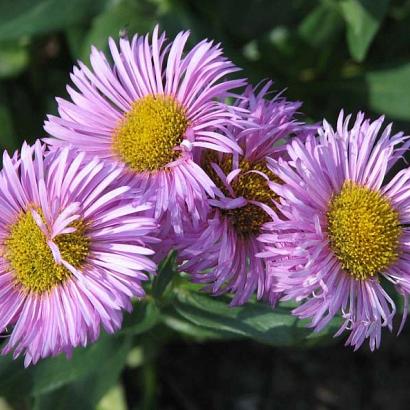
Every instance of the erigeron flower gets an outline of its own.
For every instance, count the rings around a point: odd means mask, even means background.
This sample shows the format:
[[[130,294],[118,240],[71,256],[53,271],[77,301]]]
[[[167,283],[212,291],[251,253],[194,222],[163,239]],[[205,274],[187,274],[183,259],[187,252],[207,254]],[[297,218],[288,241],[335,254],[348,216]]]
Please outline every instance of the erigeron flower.
[[[223,56],[221,47],[208,40],[201,41],[190,50],[185,51],[190,32],[181,32],[170,43],[156,26],[151,37],[135,35],[131,41],[121,38],[118,46],[112,38],[109,43],[113,64],[111,65],[101,51],[93,48],[90,59],[92,70],[80,62],[71,75],[76,90],[69,85],[67,89],[72,101],[58,99],[59,116],[49,116],[44,129],[53,137],[45,140],[53,147],[71,144],[86,152],[124,165],[136,184],[154,204],[155,218],[161,222],[163,236],[167,236],[169,232],[183,233],[184,221],[196,224],[207,214],[204,198],[215,194],[215,185],[195,161],[199,151],[204,148],[225,153],[240,151],[238,145],[222,131],[235,115],[222,101],[234,89],[243,85],[245,81],[225,78],[239,69]]]
[[[408,137],[400,133],[391,135],[391,124],[382,130],[383,117],[371,122],[360,112],[351,128],[350,115],[345,118],[342,111],[335,130],[325,121],[316,138],[308,138],[305,142],[295,140],[289,144],[287,149],[290,160],[271,161],[269,169],[282,180],[283,184],[272,184],[275,193],[281,197],[281,204],[277,207],[283,216],[282,221],[268,224],[266,233],[259,238],[266,244],[262,255],[269,263],[268,275],[274,291],[285,295],[285,299],[293,299],[302,303],[293,311],[299,318],[311,318],[311,325],[317,331],[323,329],[335,315],[341,314],[344,320],[337,334],[348,331],[349,335],[346,344],[359,348],[368,337],[371,350],[380,346],[382,327],[392,328],[397,307],[385,284],[389,281],[405,301],[402,327],[407,313],[407,301],[410,288],[410,232],[408,226],[410,222],[410,169],[405,169],[397,173],[390,181],[386,181],[386,175],[408,147]]]
[[[120,329],[123,310],[132,310],[131,299],[144,297],[142,282],[147,279],[146,272],[155,273],[156,266],[148,256],[154,253],[147,245],[157,241],[151,234],[157,226],[153,219],[143,215],[150,207],[143,203],[135,204],[135,193],[129,187],[113,183],[123,171],[118,167],[103,163],[97,159],[85,160],[84,154],[72,149],[66,148],[45,154],[44,147],[38,142],[33,146],[23,145],[20,155],[10,158],[6,152],[3,157],[3,169],[0,173],[0,239],[1,245],[0,268],[0,332],[11,328],[11,334],[2,350],[3,354],[13,352],[14,357],[24,354],[26,366],[48,356],[64,352],[69,356],[75,346],[84,346],[98,338],[101,328],[110,333]]]

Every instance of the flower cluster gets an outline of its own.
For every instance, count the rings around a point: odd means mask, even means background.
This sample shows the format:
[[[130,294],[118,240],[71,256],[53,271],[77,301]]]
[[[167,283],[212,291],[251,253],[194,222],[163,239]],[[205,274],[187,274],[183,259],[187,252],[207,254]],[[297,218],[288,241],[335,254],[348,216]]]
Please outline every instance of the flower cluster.
[[[58,116],[48,116],[44,128],[49,136],[31,146],[26,144],[12,157],[4,153],[0,181],[0,331],[11,333],[1,352],[24,356],[26,365],[63,352],[69,356],[74,348],[97,340],[101,329],[113,333],[121,327],[123,310],[132,310],[133,300],[145,297],[143,282],[155,274],[158,261],[173,248],[177,251],[179,268],[211,295],[232,294],[232,306],[246,303],[253,294],[274,307],[279,300],[293,300],[299,303],[293,313],[300,318],[311,318],[311,326],[319,332],[338,314],[344,319],[338,334],[348,330],[347,343],[357,348],[368,338],[372,349],[379,346],[382,326],[392,329],[397,304],[385,285],[388,281],[406,300],[401,328],[405,322],[410,282],[410,168],[394,174],[394,165],[408,148],[409,138],[401,133],[392,135],[391,124],[382,130],[383,117],[371,123],[361,112],[353,123],[341,113],[335,130],[328,123],[309,125],[299,120],[301,103],[288,101],[280,94],[273,96],[269,80],[255,87],[237,77],[238,68],[224,56],[220,46],[206,39],[187,50],[188,32],[180,32],[172,42],[156,27],[151,35],[109,41],[110,57],[93,47],[88,67],[80,61],[71,74],[72,84],[67,87],[69,99],[58,98]]]

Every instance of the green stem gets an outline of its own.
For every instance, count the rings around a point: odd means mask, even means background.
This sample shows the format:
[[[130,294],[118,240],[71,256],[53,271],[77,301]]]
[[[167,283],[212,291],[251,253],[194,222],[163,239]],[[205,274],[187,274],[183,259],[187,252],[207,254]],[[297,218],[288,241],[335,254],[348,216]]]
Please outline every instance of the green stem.
[[[145,352],[150,348],[146,349],[144,346],[144,356],[147,357],[147,361],[143,364],[142,371],[143,393],[143,397],[142,410],[156,410],[157,406],[157,375],[155,356]]]

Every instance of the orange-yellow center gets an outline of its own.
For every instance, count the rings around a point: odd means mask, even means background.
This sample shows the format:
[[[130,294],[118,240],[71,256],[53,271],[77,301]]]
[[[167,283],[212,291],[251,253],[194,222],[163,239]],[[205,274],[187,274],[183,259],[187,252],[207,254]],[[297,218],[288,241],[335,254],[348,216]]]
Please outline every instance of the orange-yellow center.
[[[184,134],[188,126],[188,121],[184,108],[173,97],[162,95],[148,95],[132,103],[130,111],[126,113],[114,133],[113,138],[113,152],[135,172],[154,171],[162,169],[164,166],[178,158],[179,152],[174,149],[183,141]]]
[[[342,267],[349,275],[358,280],[364,280],[374,276],[388,267],[397,260],[399,253],[399,243],[402,231],[398,212],[394,209],[389,200],[380,193],[347,180],[343,186],[340,192],[331,199],[327,213],[329,242],[331,248],[340,262]]]
[[[251,162],[245,159],[240,159],[239,166],[241,173],[232,181],[231,185],[236,197],[243,197],[248,200],[253,200],[267,205],[272,208],[273,204],[272,200],[277,200],[280,198],[269,187],[265,178],[261,175],[251,171],[258,171],[264,173],[271,180],[280,183],[280,179],[267,168],[264,162]],[[271,220],[271,217],[259,206],[252,204],[248,204],[244,206],[229,210],[221,210],[222,214],[228,217],[238,233],[245,237],[258,234],[263,224]],[[204,159],[204,169],[218,187],[225,195],[230,196],[229,192],[217,174],[211,166],[212,162],[217,163],[226,176],[232,169],[232,155],[224,154],[221,159],[215,154],[208,152]]]
[[[71,275],[70,271],[62,265],[57,264],[47,243],[47,239],[35,221],[30,211],[20,213],[15,223],[10,226],[9,234],[4,243],[4,257],[9,263],[14,273],[16,282],[20,283],[24,289],[38,293],[42,293],[50,290],[55,286],[67,280]],[[54,241],[58,247],[62,257],[66,261],[76,268],[81,267],[85,260],[89,252],[89,247],[90,241],[85,232],[85,225],[83,221],[79,220],[70,225],[77,229],[72,233],[62,234],[55,237]]]

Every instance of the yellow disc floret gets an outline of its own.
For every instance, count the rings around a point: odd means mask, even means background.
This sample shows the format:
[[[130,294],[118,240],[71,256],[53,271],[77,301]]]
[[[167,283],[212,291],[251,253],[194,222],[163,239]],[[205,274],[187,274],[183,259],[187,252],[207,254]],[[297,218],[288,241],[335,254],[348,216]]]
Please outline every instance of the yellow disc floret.
[[[180,152],[173,149],[183,141],[184,134],[188,126],[188,121],[184,108],[173,97],[161,95],[147,95],[133,103],[130,111],[126,114],[113,134],[113,152],[135,172],[154,171],[161,169],[167,164],[178,158]]]
[[[15,223],[11,225],[9,235],[4,244],[4,257],[9,263],[15,276],[16,282],[22,285],[25,290],[40,293],[48,291],[57,285],[63,282],[71,276],[70,271],[63,266],[56,263],[49,246],[48,246],[46,237],[36,223],[30,211],[26,213],[22,212]],[[83,221],[79,220],[74,222],[71,226],[76,228],[76,231],[72,233],[62,234],[55,237],[54,241],[58,247],[62,258],[76,268],[80,268],[88,255],[89,249],[89,239],[85,234],[85,225]]]
[[[364,280],[374,276],[388,267],[397,260],[399,253],[399,242],[402,231],[398,213],[392,206],[388,199],[378,192],[347,180],[343,186],[341,191],[331,199],[327,215],[329,243],[331,248],[340,262],[342,267],[349,275],[358,280]]]
[[[265,174],[271,181],[280,182],[280,179],[273,174],[266,166],[264,161],[258,162],[253,162],[243,159],[239,163],[241,173],[232,181],[231,185],[236,197],[243,197],[248,200],[253,200],[267,205],[272,208],[273,204],[272,200],[278,200],[279,198],[269,187],[268,183],[264,177],[257,173],[248,171],[258,171]],[[271,220],[270,216],[259,206],[252,204],[248,204],[242,207],[229,210],[223,210],[222,213],[230,218],[232,224],[236,229],[239,234],[246,237],[253,234],[258,234],[262,225]],[[218,163],[226,176],[232,169],[232,155],[223,155],[222,159],[218,159],[216,154],[210,153],[205,158],[204,167],[210,177],[226,196],[230,196],[227,189],[211,166],[211,162]]]

